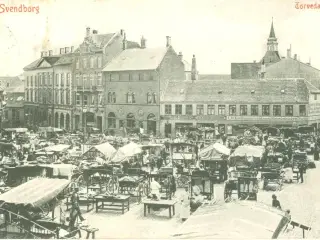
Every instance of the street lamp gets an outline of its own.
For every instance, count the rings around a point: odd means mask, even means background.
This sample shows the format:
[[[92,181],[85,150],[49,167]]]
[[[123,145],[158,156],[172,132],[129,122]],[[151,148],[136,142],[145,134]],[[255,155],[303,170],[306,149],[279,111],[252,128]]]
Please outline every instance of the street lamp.
[[[86,120],[87,115],[86,117],[87,109],[84,108],[82,109],[83,113],[83,117],[84,121],[83,119],[84,123],[84,139],[83,140],[85,144],[86,133],[87,121],[86,122],[87,118]]]

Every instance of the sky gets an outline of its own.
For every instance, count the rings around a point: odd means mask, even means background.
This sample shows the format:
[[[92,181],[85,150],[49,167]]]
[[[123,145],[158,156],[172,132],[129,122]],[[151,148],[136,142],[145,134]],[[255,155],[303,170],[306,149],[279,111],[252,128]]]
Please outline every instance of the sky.
[[[147,48],[166,46],[166,36],[171,36],[172,45],[177,53],[181,51],[185,60],[191,62],[192,57],[195,53],[199,74],[230,74],[231,68],[231,62],[245,62],[260,61],[266,50],[266,44],[273,18],[275,31],[279,46],[279,51],[282,56],[286,56],[286,49],[292,44],[292,54],[297,54],[302,62],[308,62],[311,58],[311,65],[320,69],[320,33],[317,25],[320,21],[320,9],[296,9],[295,6],[298,1],[288,0],[10,0],[0,0],[0,55],[1,59],[0,70],[0,76],[23,74],[23,67],[40,57],[41,51],[53,49],[55,51],[61,47],[72,46],[76,47],[82,42],[85,35],[86,27],[98,30],[99,33],[107,33],[114,32],[124,29],[128,40],[140,42],[141,35],[147,38]],[[26,12],[18,13],[2,12],[2,6],[39,6],[39,13]],[[315,1],[301,0],[300,3],[315,3]]]

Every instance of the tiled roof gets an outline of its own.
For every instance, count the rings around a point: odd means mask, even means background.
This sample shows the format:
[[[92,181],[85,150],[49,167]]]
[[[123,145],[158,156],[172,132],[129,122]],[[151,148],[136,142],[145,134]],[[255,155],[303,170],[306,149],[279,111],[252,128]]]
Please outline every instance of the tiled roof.
[[[278,52],[279,51],[267,51],[264,56],[261,60],[262,63],[264,61],[265,64],[278,62],[279,60],[280,62],[281,58]]]
[[[39,65],[43,60],[47,61],[50,65],[53,65],[59,60],[60,56],[46,56],[48,57],[43,57],[31,63],[22,69],[25,70],[31,70],[37,68]]]
[[[175,81],[169,82],[167,89],[164,95],[163,101],[175,103],[182,102],[201,102],[224,103],[232,102],[233,103],[270,103],[289,102],[293,103],[298,102],[304,103],[308,102],[308,89],[303,79],[277,80],[267,80],[248,79],[244,80],[228,80],[224,81],[218,80],[204,81]],[[284,89],[284,93],[280,92]]]
[[[102,71],[118,71],[141,70],[149,70],[156,69],[160,64],[164,57],[167,52],[167,48],[148,48],[142,49],[138,48],[132,49],[127,49],[123,51],[108,64],[106,66]]]
[[[229,80],[231,79],[231,75],[225,74],[199,74],[199,80]]]
[[[18,94],[9,92],[6,97],[6,103],[7,103],[6,107],[23,107],[24,105],[24,93],[22,92]]]
[[[34,61],[28,65],[23,68],[23,70],[30,70],[36,68],[41,61],[43,59],[41,58],[39,59],[38,59]]]
[[[305,81],[306,85],[310,93],[320,93],[320,90],[310,82],[306,80]]]
[[[47,61],[50,65],[53,65],[59,60],[60,56],[50,56],[46,57],[43,57],[43,59]]]
[[[94,43],[100,48],[101,48],[108,43],[115,34],[116,33],[108,33],[106,34],[92,34],[91,37]]]
[[[231,63],[231,78],[234,79],[251,79],[258,78],[258,73],[260,69],[261,65],[260,63]]]
[[[15,86],[9,87],[4,90],[7,92],[20,93],[24,93],[24,85],[22,82],[19,86]]]
[[[67,55],[62,55],[60,59],[59,57],[59,60],[53,65],[68,65],[73,63],[74,58],[73,54],[65,54]]]
[[[185,72],[191,72],[192,66],[190,63],[183,59],[182,61],[184,65],[185,69]]]
[[[140,47],[139,43],[132,41],[127,41],[127,47],[128,49],[135,48],[140,48]]]
[[[19,77],[4,76],[0,76],[0,81],[3,82],[9,82],[20,81]]]

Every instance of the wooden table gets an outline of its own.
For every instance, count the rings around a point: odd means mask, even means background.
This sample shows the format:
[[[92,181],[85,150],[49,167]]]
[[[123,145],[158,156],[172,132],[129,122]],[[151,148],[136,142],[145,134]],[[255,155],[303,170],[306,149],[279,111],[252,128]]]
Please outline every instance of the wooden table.
[[[95,198],[96,211],[97,213],[99,209],[104,210],[122,211],[122,214],[124,214],[125,210],[129,211],[130,209],[130,196],[118,195],[120,196],[114,196],[96,195]],[[99,205],[99,202],[101,202],[101,205]]]
[[[148,213],[150,213],[150,208],[155,207],[160,208],[164,208],[169,209],[169,215],[170,219],[174,214],[175,216],[175,205],[177,202],[177,200],[154,200],[148,199],[143,201],[144,207],[144,216],[146,216],[147,210],[148,207]]]

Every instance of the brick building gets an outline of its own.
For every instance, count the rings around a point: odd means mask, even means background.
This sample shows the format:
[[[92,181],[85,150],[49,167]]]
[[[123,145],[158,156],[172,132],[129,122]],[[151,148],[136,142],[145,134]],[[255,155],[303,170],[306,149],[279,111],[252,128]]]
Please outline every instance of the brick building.
[[[75,52],[74,73],[74,103],[75,103],[73,120],[75,128],[81,128],[90,125],[99,129],[102,131],[105,128],[103,118],[104,120],[104,105],[106,104],[106,100],[104,96],[104,92],[105,86],[102,80],[102,68],[126,48],[140,48],[139,44],[126,39],[126,35],[123,29],[117,33],[99,34],[97,30],[90,32],[90,28],[87,28],[85,37],[83,42]]]
[[[184,64],[181,60],[181,56],[176,53],[171,45],[171,39],[168,35],[165,47],[153,48],[146,48],[146,39],[141,38],[141,49],[126,49],[111,61],[103,70],[104,80],[106,84],[106,88],[105,92],[107,101],[105,111],[105,115],[106,129],[117,132],[121,127],[125,127],[131,129],[140,127],[144,128],[146,132],[159,134],[160,128],[160,98],[167,88],[170,81],[175,80],[182,81],[186,78],[185,73]]]
[[[161,132],[166,136],[175,134],[186,126],[203,127],[211,127],[223,132],[230,134],[234,133],[240,125],[246,125],[250,126],[255,125],[259,127],[271,126],[318,125],[320,122],[320,116],[317,115],[320,106],[320,102],[319,98],[320,90],[315,87],[307,81],[303,79],[297,79],[255,80],[228,80],[224,81],[218,80],[186,81],[171,81],[168,86],[161,105]]]

